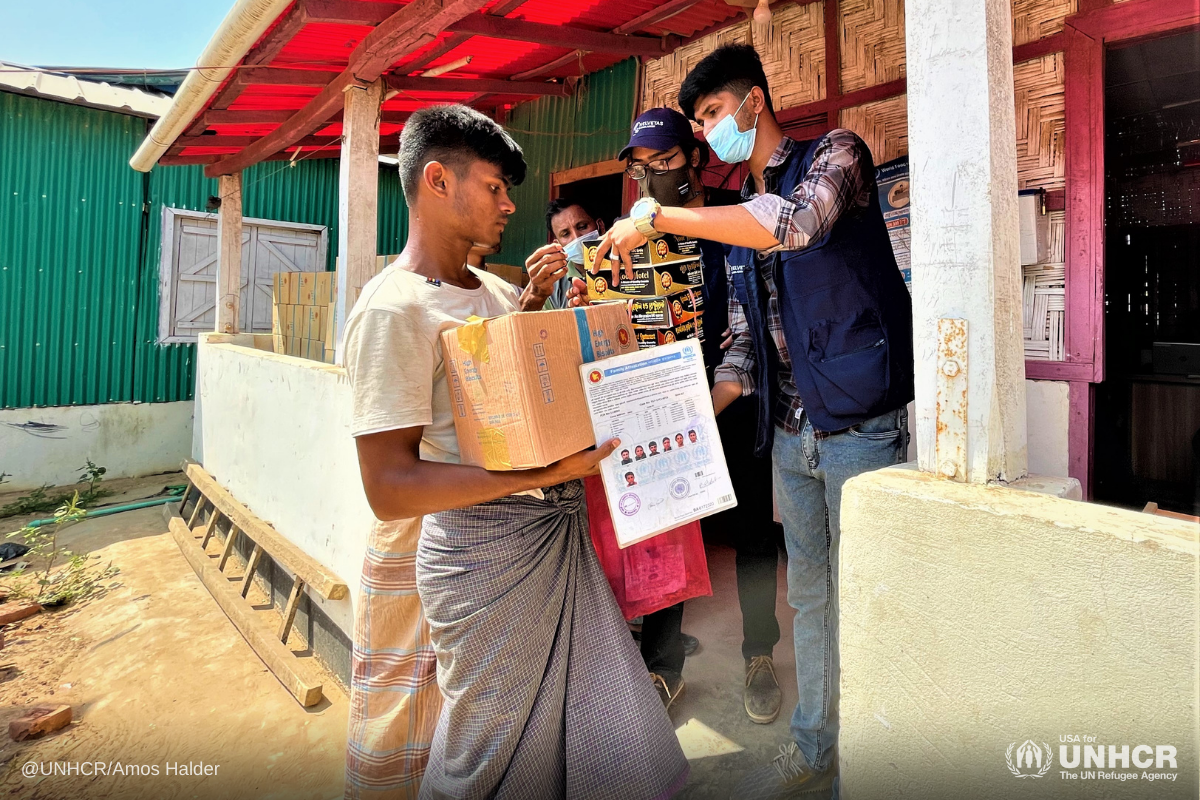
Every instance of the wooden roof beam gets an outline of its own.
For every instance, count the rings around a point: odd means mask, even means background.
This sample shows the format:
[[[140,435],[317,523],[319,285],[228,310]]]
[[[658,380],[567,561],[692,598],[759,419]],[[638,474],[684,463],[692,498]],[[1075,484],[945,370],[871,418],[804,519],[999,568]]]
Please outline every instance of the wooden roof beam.
[[[405,92],[459,92],[540,96],[556,96],[565,97],[570,95],[570,88],[565,84],[529,81],[527,82],[496,79],[476,79],[436,77],[432,78],[389,75],[385,78],[387,87],[390,91]]]
[[[325,70],[299,69],[261,67],[239,68],[233,80],[242,87],[253,85],[278,85],[323,87],[338,76],[338,72]]]
[[[316,130],[343,108],[343,94],[350,86],[365,84],[375,80],[401,57],[425,45],[434,38],[435,32],[443,30],[456,21],[475,12],[485,4],[486,0],[412,0],[374,29],[351,54],[347,67],[314,98],[271,133],[238,153],[206,167],[205,174],[211,177],[235,172],[289,147],[296,141]]]
[[[227,109],[225,110],[212,110],[205,112],[201,119],[204,129],[212,125],[237,125],[282,124],[289,121],[297,112],[289,110]],[[404,123],[412,113],[408,111],[391,111],[385,110],[382,114],[381,123]],[[325,124],[337,121],[340,117],[340,109],[329,118],[314,126],[314,130]]]
[[[470,14],[445,28],[454,32],[501,39],[527,42],[536,44],[628,56],[659,57],[670,52],[677,46],[679,37],[654,37],[623,35],[606,32],[588,30],[575,27],[537,23],[482,14]]]
[[[658,23],[684,11],[698,4],[702,0],[668,0],[641,15],[613,29],[612,34],[629,34]]]
[[[409,73],[420,69],[458,47],[471,38],[469,34],[451,34],[441,44],[401,67],[402,73]],[[485,13],[503,17],[514,11],[527,1],[525,0],[504,0]]]

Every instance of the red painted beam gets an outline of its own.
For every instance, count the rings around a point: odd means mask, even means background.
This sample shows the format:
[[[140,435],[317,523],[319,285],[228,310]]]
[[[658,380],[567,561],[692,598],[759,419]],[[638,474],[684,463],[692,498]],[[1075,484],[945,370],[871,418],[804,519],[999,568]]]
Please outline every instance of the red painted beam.
[[[567,64],[576,62],[584,51],[578,50],[574,50],[548,63],[543,65],[512,76],[512,80],[517,81],[522,81],[543,75],[556,70]]]
[[[1021,45],[1013,47],[1013,63],[1019,63],[1063,51],[1066,45],[1066,36],[1062,32]]]
[[[677,43],[666,42],[656,37],[622,35],[567,26],[537,23],[482,14],[470,14],[445,28],[453,32],[560,47],[629,56],[659,57],[671,51]]]
[[[336,71],[261,67],[239,68],[234,78],[234,82],[243,87],[254,84],[259,85],[278,85],[323,87],[339,75]]]
[[[459,92],[509,94],[537,96],[570,96],[570,90],[567,85],[532,81],[515,81],[491,79],[445,78],[438,77],[428,78],[390,75],[385,78],[388,90],[403,92],[408,91],[431,92]]]
[[[648,11],[613,29],[612,34],[629,34],[663,21],[684,11],[698,4],[702,0],[667,0]]]
[[[317,129],[344,107],[343,94],[351,85],[368,83],[375,80],[400,57],[421,47],[433,39],[436,31],[444,30],[453,22],[478,10],[487,0],[413,0],[373,30],[353,52],[346,68],[311,101],[270,134],[236,154],[206,168],[205,173],[210,177],[236,172],[288,147],[294,142]]]
[[[1100,5],[1093,10],[1067,17],[1067,25],[1095,39],[1107,42],[1158,34],[1200,24],[1200,4],[1193,0],[1141,0],[1137,2]]]

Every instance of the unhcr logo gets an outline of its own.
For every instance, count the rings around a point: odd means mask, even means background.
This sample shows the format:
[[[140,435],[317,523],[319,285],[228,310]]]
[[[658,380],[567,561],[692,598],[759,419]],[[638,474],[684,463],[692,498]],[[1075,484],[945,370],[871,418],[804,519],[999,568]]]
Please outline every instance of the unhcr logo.
[[[1041,778],[1053,767],[1053,759],[1052,752],[1048,744],[1043,742],[1041,746],[1031,740],[1027,740],[1018,746],[1015,742],[1010,744],[1006,752],[1006,762],[1011,773],[1017,778]]]

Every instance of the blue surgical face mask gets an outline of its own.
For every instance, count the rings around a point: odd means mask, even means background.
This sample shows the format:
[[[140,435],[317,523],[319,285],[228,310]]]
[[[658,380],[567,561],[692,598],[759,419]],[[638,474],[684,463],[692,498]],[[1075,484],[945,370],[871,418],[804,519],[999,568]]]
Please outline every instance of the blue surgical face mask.
[[[719,159],[728,164],[740,163],[748,159],[752,153],[756,137],[757,115],[751,128],[746,131],[740,131],[735,118],[749,98],[749,92],[736,111],[718,122],[706,139]]]
[[[592,230],[581,235],[564,246],[564,251],[567,258],[568,262],[580,265],[584,264],[583,244],[585,240],[596,236],[596,230]]]

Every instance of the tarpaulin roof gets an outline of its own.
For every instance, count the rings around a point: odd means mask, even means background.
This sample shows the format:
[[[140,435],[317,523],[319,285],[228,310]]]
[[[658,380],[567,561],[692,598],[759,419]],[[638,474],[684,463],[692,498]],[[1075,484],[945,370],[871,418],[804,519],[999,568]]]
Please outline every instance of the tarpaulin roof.
[[[428,104],[458,102],[501,114],[516,104],[540,95],[571,93],[577,78],[632,56],[651,58],[667,54],[688,39],[734,22],[746,9],[722,0],[446,0],[432,5],[430,0],[298,0],[280,10],[236,63],[197,65],[229,69],[219,88],[205,93],[180,91],[176,120],[163,120],[150,136],[158,150],[147,159],[135,155],[134,167],[147,169],[160,154],[164,163],[210,163],[210,175],[233,170],[265,158],[290,157],[299,147],[305,155],[336,154],[341,133],[340,106],[328,91],[345,83],[385,77],[387,90],[380,131],[384,149],[394,145],[407,114]],[[238,14],[257,0],[240,0],[222,27]],[[437,26],[419,30],[422,20],[437,20]],[[214,52],[220,30],[205,53]],[[418,21],[405,29],[404,17]]]

